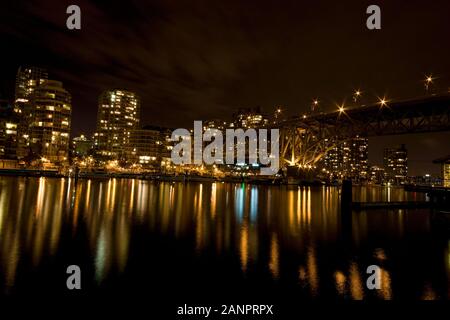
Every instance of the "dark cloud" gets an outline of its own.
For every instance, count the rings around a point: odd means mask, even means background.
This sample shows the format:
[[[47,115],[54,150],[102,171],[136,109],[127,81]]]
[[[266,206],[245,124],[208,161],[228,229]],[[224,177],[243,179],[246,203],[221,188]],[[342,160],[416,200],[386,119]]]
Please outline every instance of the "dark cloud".
[[[112,87],[123,87],[138,92],[142,98],[144,123],[187,127],[193,120],[222,117],[229,118],[236,107],[258,105],[268,112],[278,105],[284,105],[291,115],[306,111],[313,97],[319,97],[324,110],[334,108],[335,102],[348,101],[353,89],[358,86],[364,91],[366,102],[373,101],[376,96],[387,94],[392,98],[410,97],[423,94],[422,79],[427,72],[439,75],[437,85],[444,91],[449,87],[450,45],[448,41],[449,22],[448,15],[450,6],[448,1],[379,1],[382,11],[382,31],[368,31],[365,26],[367,1],[210,1],[17,1],[0,4],[0,28],[4,56],[1,61],[2,77],[2,91],[10,94],[17,65],[27,63],[47,66],[54,78],[61,79],[73,96],[73,129],[75,133],[94,131],[98,96],[102,90]],[[82,31],[70,31],[66,29],[66,7],[74,2],[82,8]],[[435,138],[442,143],[449,135],[440,135]],[[413,148],[411,138],[404,137],[405,142]]]

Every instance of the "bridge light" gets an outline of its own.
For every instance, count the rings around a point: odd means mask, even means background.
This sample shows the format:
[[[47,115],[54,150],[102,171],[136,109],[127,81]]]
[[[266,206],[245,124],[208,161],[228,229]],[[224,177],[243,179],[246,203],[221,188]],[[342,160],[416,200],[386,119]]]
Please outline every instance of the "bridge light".
[[[344,106],[339,106],[339,109],[338,109],[340,113],[343,113],[345,110]]]
[[[359,98],[361,97],[362,93],[363,92],[359,89],[356,89],[353,94],[353,101],[356,103]]]
[[[387,101],[385,97],[384,97],[382,98],[381,98],[379,102],[382,107],[387,105]]]
[[[311,108],[311,112],[312,110],[313,112],[317,110],[319,106],[319,100],[316,98],[312,100]]]
[[[434,80],[433,76],[431,74],[425,77],[425,89],[428,91],[430,87],[430,85],[434,84],[433,83],[433,79]]]

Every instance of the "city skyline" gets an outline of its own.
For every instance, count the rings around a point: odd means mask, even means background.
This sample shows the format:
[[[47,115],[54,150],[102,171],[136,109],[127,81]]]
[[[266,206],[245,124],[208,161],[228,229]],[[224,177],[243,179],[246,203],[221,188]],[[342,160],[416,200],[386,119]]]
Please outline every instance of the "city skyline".
[[[100,137],[97,135],[102,135],[102,124],[103,120],[102,111],[105,103],[109,103],[109,99],[118,93],[120,96],[125,95],[125,99],[136,99],[135,102],[130,102],[124,106],[129,104],[132,108],[136,108],[134,117],[137,124],[131,126],[136,130],[148,126],[155,126],[155,123],[142,123],[141,101],[140,97],[133,92],[125,89],[114,88],[103,91],[98,98],[96,122],[96,128],[91,132],[86,133],[82,132],[77,135],[74,134],[73,126],[69,125],[70,139],[82,136],[94,137],[93,138],[97,145]],[[384,161],[384,153],[386,149],[402,145],[404,145],[405,135],[399,135],[401,136],[375,137],[366,138],[366,167],[366,171],[372,166],[385,166]],[[431,156],[423,151],[423,147],[419,149],[422,151],[418,154],[426,154],[427,160],[420,159],[413,151],[413,157],[409,159],[409,163],[412,164],[408,172],[410,176],[424,176],[428,174],[437,176],[441,174],[441,168],[433,162],[436,159],[441,158],[446,155],[440,157]],[[44,68],[33,66],[19,66],[16,76],[14,93],[15,101],[9,100],[12,105],[17,105],[20,107],[24,100],[22,95],[26,96],[26,91],[35,90],[28,87],[21,88],[21,74],[28,71],[27,67],[29,67],[35,72],[43,73],[43,78],[41,81],[59,82],[58,86],[62,86],[63,82],[56,80],[46,80],[49,78],[47,70]],[[221,122],[224,121],[228,122],[231,121],[245,128],[245,120],[240,119],[239,117],[245,116],[246,112],[250,114],[254,112],[261,114],[262,118],[256,121],[262,121],[267,125],[269,113],[261,110],[260,105],[256,107],[242,108],[236,109],[224,119],[215,118],[206,121],[215,127],[217,121]],[[426,139],[424,140],[432,141],[429,136],[434,134],[438,138],[429,146],[433,148],[435,144],[447,134],[447,132],[441,133],[410,134],[405,136],[418,136]],[[287,110],[275,107],[272,117],[275,120]],[[126,134],[127,121],[125,116],[122,121],[124,126],[124,134]],[[32,88],[36,87],[39,81],[39,77],[34,76],[37,80],[33,80]],[[380,140],[383,142],[376,144],[368,142],[372,140]],[[18,150],[18,154],[23,153],[22,149],[19,142]],[[133,153],[133,150],[128,150],[127,155]],[[356,102],[356,98],[351,106],[354,107]],[[112,107],[116,103],[111,99]],[[342,105],[336,107],[341,111]],[[312,102],[317,105],[318,99]],[[128,144],[124,139],[123,144]],[[368,151],[370,147],[371,146],[372,152]],[[313,114],[318,110],[312,110]],[[416,142],[422,142],[419,138]],[[364,172],[362,176],[368,176]],[[310,113],[303,113],[304,116]],[[419,165],[423,168],[418,169]],[[73,114],[73,105],[71,111]],[[333,112],[332,109],[327,112]],[[116,139],[120,136],[118,136],[112,139]],[[50,79],[52,78],[50,71]],[[64,157],[66,159],[67,153]],[[414,144],[412,149],[414,150]],[[450,154],[450,151],[446,154]],[[70,91],[68,94],[71,95]],[[376,152],[372,151],[377,150]]]
[[[206,11],[201,3],[177,6],[159,1],[147,3],[133,2],[124,7],[110,4],[81,1],[78,5],[83,8],[83,22],[81,30],[68,31],[65,25],[65,4],[41,0],[39,4],[14,2],[1,10],[3,40],[9,49],[0,63],[3,73],[0,82],[0,95],[12,99],[16,69],[24,64],[46,67],[53,78],[60,80],[72,95],[73,117],[72,136],[95,133],[98,98],[103,91],[115,88],[129,89],[139,95],[142,102],[142,123],[167,127],[188,127],[194,120],[227,119],[238,108],[260,106],[267,114],[280,105],[290,115],[308,113],[314,100],[319,108],[328,112],[342,103],[353,104],[354,92],[359,91],[358,103],[376,102],[379,96],[395,100],[420,96],[432,91],[447,92],[450,86],[449,77],[450,63],[446,57],[450,47],[446,39],[448,2],[439,0],[432,6],[424,5],[426,1],[413,1],[406,7],[394,2],[383,3],[383,28],[375,33],[368,31],[364,24],[366,2],[339,4],[320,2],[277,5],[271,1],[258,1],[258,6],[248,3],[233,2],[209,4]],[[438,173],[440,169],[431,162],[450,153],[435,146],[445,146],[450,139],[450,132],[427,134],[369,138],[369,162],[381,165],[384,147],[406,143],[410,154],[410,169],[413,174]],[[434,81],[428,92],[423,82],[431,74]],[[408,23],[420,19],[420,24]],[[57,40],[58,46],[50,45]]]

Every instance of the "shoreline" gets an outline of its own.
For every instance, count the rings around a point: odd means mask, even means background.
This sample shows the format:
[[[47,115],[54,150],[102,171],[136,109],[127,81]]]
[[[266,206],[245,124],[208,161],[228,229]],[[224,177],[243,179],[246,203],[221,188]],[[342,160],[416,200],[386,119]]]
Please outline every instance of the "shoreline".
[[[257,185],[313,186],[324,186],[339,187],[339,184],[325,182],[318,180],[306,180],[298,178],[288,177],[259,176],[237,177],[221,177],[190,175],[178,175],[158,173],[128,173],[106,172],[80,172],[76,178],[74,173],[70,174],[64,174],[56,170],[34,169],[0,169],[0,176],[29,177],[69,178],[76,179],[96,179],[101,180],[113,178],[122,179],[135,179],[151,181],[172,182],[216,182],[239,183],[245,183]],[[368,184],[366,185],[383,186],[378,184]],[[355,186],[360,184],[354,184]]]
[[[135,179],[152,181],[185,182],[217,182],[240,183],[245,183],[259,185],[286,185],[309,186],[336,186],[332,184],[327,184],[318,180],[314,181],[269,176],[225,177],[202,176],[196,175],[178,175],[158,173],[125,173],[103,172],[80,172],[75,178],[75,174],[64,174],[56,170],[34,169],[0,169],[0,176],[33,177],[67,178],[82,179],[108,179],[112,178],[123,179]]]

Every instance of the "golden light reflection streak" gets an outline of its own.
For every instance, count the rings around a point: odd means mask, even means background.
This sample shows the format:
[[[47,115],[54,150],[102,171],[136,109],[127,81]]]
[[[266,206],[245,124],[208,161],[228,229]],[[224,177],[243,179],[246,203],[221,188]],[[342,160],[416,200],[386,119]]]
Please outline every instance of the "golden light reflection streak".
[[[53,256],[56,252],[59,242],[60,235],[63,216],[63,203],[64,187],[61,183],[58,187],[59,187],[60,192],[59,196],[55,199],[54,206],[50,211],[53,211],[52,218],[52,222],[50,228],[51,237],[50,238],[50,251]],[[51,203],[51,201],[48,202]]]
[[[199,193],[198,200],[196,204],[196,235],[196,249],[198,253],[203,247],[204,227],[204,225],[202,207],[203,184],[200,184],[199,189]]]
[[[60,197],[62,205],[63,205],[64,196],[66,192],[65,188],[66,178],[63,178],[63,176],[60,180]],[[69,216],[69,212],[68,210],[64,210],[66,215]]]
[[[294,229],[294,192],[293,190],[289,190],[288,193],[288,202],[289,220],[289,227],[290,229]]]
[[[128,257],[130,234],[128,219],[124,216],[122,216],[119,221],[119,224],[116,230],[116,235],[115,240],[117,255],[117,262],[118,268],[120,272],[124,272],[127,263]]]
[[[6,189],[4,191],[0,193],[0,238],[2,234],[3,226],[4,214],[7,212],[9,212],[9,201],[6,201],[6,198],[9,193],[8,188],[4,188]]]
[[[242,224],[240,235],[240,252],[241,268],[244,273],[247,271],[248,259],[249,252],[248,245],[249,247],[248,240],[248,221],[244,220]]]
[[[311,292],[311,293],[314,297],[318,292],[319,283],[317,267],[317,263],[315,255],[314,248],[310,248],[308,251],[307,258],[307,272],[309,277],[309,281]]]
[[[307,212],[308,226],[310,226],[311,222],[311,189],[309,186],[307,189]]]
[[[215,182],[212,184],[211,191],[211,215],[213,219],[215,218],[216,214],[216,210],[217,192],[217,185]]]
[[[17,266],[20,258],[19,243],[19,232],[16,232],[16,228],[14,224],[10,223],[3,224],[4,214],[9,212],[9,202],[7,199],[9,195],[9,187],[0,193],[0,263],[4,264],[3,269],[4,271],[5,283],[7,290],[13,286],[15,281]],[[20,225],[20,215],[17,224]],[[23,191],[21,197],[21,201],[23,201]],[[1,231],[5,228],[4,232]]]
[[[306,211],[306,194],[302,188],[302,225],[306,225],[307,216]]]
[[[274,279],[278,279],[279,277],[279,250],[278,239],[276,234],[272,234],[270,250],[270,255],[269,268],[271,272]]]
[[[148,195],[148,186],[144,181],[140,181],[137,187],[137,192],[136,190],[137,196],[137,209],[139,213],[139,216],[142,218],[145,213],[145,205],[148,204],[147,193]],[[164,192],[164,190],[162,186],[159,190],[159,196],[160,201],[164,201],[160,199],[162,199]],[[165,216],[163,213],[163,217]],[[166,207],[165,205],[164,208]]]
[[[296,215],[297,219],[297,224],[300,225],[301,221],[301,191],[300,187],[298,187],[297,192],[297,211]]]
[[[168,228],[170,220],[170,214],[168,188],[169,188],[167,184],[163,184],[165,185],[161,185],[159,193],[159,208],[161,212],[160,215],[161,219],[160,224],[161,229],[165,234],[168,230]]]
[[[129,203],[129,215],[131,215],[133,211],[134,205],[135,183],[135,179],[132,179],[131,188],[130,198]]]
[[[98,195],[97,200],[98,198],[97,205],[100,210],[102,208],[103,198],[103,182],[100,182],[97,195]]]
[[[35,216],[38,218],[42,210],[43,206],[45,191],[45,179],[46,178],[43,177],[39,178],[39,182],[38,191],[36,207]]]
[[[31,232],[29,232],[30,237],[29,239],[32,250],[31,255],[31,259],[33,266],[39,265],[45,245],[48,226],[48,216],[46,208],[49,207],[44,205],[46,204],[45,193],[46,186],[45,178],[41,177],[39,180],[38,191],[36,202],[36,207],[35,222],[30,219],[29,223],[29,227]],[[48,196],[50,195],[52,190],[49,190]]]
[[[335,282],[336,289],[339,295],[343,296],[345,295],[346,287],[345,289],[346,282],[346,278],[344,274],[340,271],[336,271],[334,274]]]
[[[111,201],[111,214],[113,211],[115,206],[116,196],[117,179],[115,178],[113,178],[112,192]]]
[[[75,192],[74,196],[75,198],[74,200],[73,219],[73,231],[75,232],[78,222],[79,204],[81,196],[82,192],[83,194],[82,185],[78,185],[78,187],[75,183],[75,187],[74,192]],[[87,203],[87,198],[86,201]]]
[[[378,295],[384,299],[385,300],[390,300],[392,299],[391,280],[390,274],[386,269],[380,268],[381,276],[381,289],[377,291]]]
[[[112,179],[110,178],[108,181],[106,197],[106,211],[110,211],[110,199],[112,183]]]
[[[171,213],[174,207],[174,186],[172,185],[170,185],[169,190],[169,196],[170,208]]]
[[[386,269],[380,268],[381,286],[381,287],[377,292],[378,296],[379,296],[383,299],[388,300],[392,299],[391,280],[390,274],[389,273]],[[381,261],[382,262],[388,259],[388,258],[385,252],[382,248],[379,248],[375,249],[374,254],[375,258]]]
[[[362,300],[364,297],[364,292],[363,285],[360,273],[359,272],[358,267],[356,263],[352,263],[350,267],[350,289],[351,295],[354,300]]]
[[[91,186],[91,182],[90,178],[87,182],[87,188],[85,200],[85,210],[87,210],[89,206],[90,200]]]
[[[68,178],[67,182],[68,182],[67,186],[66,201],[68,205],[70,205],[70,201],[71,187],[71,178]]]

